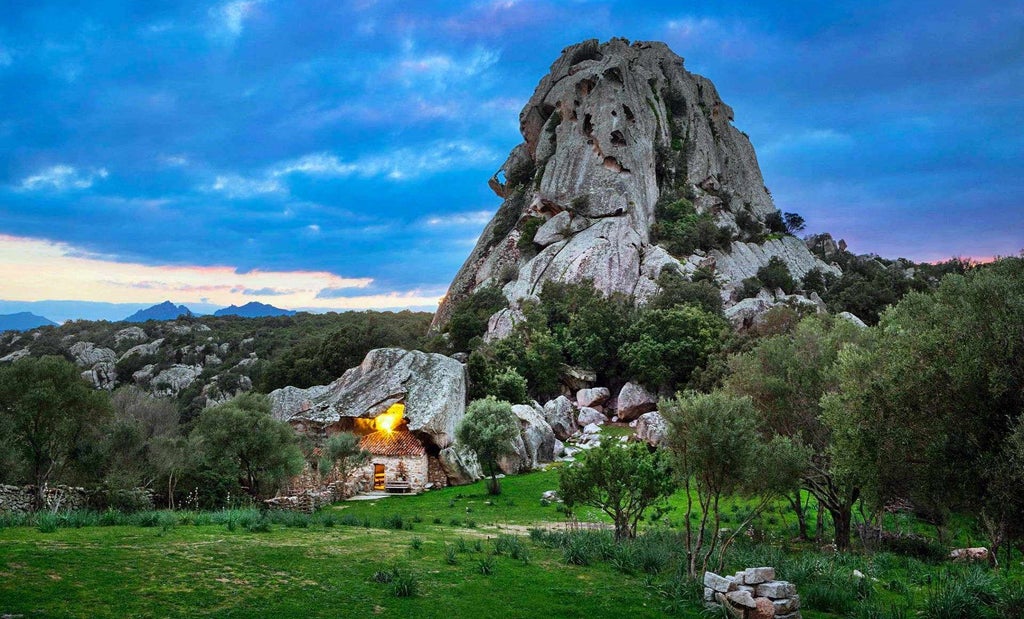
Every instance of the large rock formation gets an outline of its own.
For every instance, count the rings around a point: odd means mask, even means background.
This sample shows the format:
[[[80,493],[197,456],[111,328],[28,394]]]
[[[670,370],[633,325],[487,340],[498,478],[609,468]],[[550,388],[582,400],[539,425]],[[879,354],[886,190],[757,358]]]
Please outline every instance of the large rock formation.
[[[410,431],[428,437],[436,448],[444,449],[454,442],[456,426],[465,413],[466,389],[465,367],[457,361],[444,355],[392,348],[370,350],[359,366],[350,369],[328,386],[301,390],[290,387],[270,393],[274,414],[277,418],[326,426],[334,424],[343,418],[375,418],[396,403],[405,403],[405,417]]]
[[[455,304],[483,286],[500,285],[509,305],[490,318],[488,339],[504,337],[521,316],[520,303],[537,295],[546,281],[578,283],[590,279],[604,294],[622,293],[643,304],[659,291],[657,280],[664,268],[688,275],[701,266],[714,270],[728,303],[737,286],[775,255],[783,258],[796,278],[814,267],[833,272],[835,268],[815,258],[797,238],[785,237],[760,244],[743,243],[745,229],[757,226],[776,211],[747,136],[732,126],[733,111],[721,101],[711,81],[687,71],[679,57],[664,44],[614,39],[601,45],[594,39],[564,49],[519,116],[523,143],[515,147],[489,185],[504,201],[453,282],[434,319],[434,328],[444,327]],[[714,218],[715,224],[729,229],[734,239],[728,251],[697,252],[688,256],[673,256],[651,240],[658,203],[686,196],[700,214]],[[519,240],[535,229],[531,243]]]

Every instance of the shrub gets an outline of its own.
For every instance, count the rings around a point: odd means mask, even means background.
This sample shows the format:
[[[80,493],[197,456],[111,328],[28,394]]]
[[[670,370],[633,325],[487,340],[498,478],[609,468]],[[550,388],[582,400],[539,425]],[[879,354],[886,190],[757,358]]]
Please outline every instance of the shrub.
[[[796,284],[784,260],[774,255],[766,265],[761,267],[757,272],[757,278],[767,287],[771,290],[781,288],[785,293],[790,294],[795,290]]]
[[[36,522],[37,530],[42,533],[51,533],[57,530],[61,519],[55,514],[48,512],[43,512],[38,515]]]
[[[396,569],[391,582],[391,591],[395,597],[413,597],[417,595],[418,591],[418,578],[410,571]]]
[[[788,231],[782,213],[778,211],[774,211],[765,218],[764,224],[770,233],[784,234]]]
[[[445,562],[449,565],[455,565],[458,563],[457,554],[457,550],[455,546],[450,546],[446,544],[445,547]]]
[[[485,575],[489,575],[493,574],[495,566],[495,560],[493,556],[488,555],[484,557],[478,561],[478,570],[481,574]]]
[[[423,543],[422,538],[418,537],[413,537],[410,541],[410,546],[412,550],[418,551],[422,549]]]
[[[383,528],[389,529],[402,530],[404,527],[404,523],[403,516],[399,514],[389,514],[383,517],[382,524]]]
[[[517,243],[517,247],[524,252],[534,251],[534,240],[536,233],[546,220],[542,217],[527,217],[522,225],[520,238]]]

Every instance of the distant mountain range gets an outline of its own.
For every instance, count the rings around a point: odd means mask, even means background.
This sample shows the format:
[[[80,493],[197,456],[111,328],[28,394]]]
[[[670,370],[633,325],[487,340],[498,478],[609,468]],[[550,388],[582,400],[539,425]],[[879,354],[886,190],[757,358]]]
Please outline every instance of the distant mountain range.
[[[191,317],[195,314],[184,305],[175,305],[169,301],[164,302],[138,311],[124,319],[127,322],[144,322],[150,320],[164,321],[177,319],[182,316]]]
[[[288,316],[295,315],[296,311],[282,309],[271,305],[258,302],[249,302],[242,306],[238,306],[232,305],[214,312],[214,316],[236,316],[254,318],[258,317],[277,316]]]
[[[0,315],[0,332],[11,330],[22,331],[44,326],[56,326],[56,323],[42,316],[37,315],[30,312],[19,312],[10,314]]]

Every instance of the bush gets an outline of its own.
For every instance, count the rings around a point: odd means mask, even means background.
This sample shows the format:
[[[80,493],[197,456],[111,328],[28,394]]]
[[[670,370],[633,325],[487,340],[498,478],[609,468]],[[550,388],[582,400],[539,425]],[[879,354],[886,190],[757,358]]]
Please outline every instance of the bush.
[[[410,571],[396,569],[391,582],[391,592],[396,597],[413,597],[417,595],[418,591],[418,578]]]
[[[458,563],[457,554],[457,550],[455,546],[445,545],[445,562],[449,565],[455,565]]]
[[[493,574],[495,566],[495,560],[493,556],[488,555],[484,557],[478,561],[478,570],[481,574],[485,575],[489,575]]]
[[[765,218],[764,224],[770,233],[780,234],[784,234],[788,232],[782,213],[778,211],[774,211]]]
[[[711,215],[707,213],[698,215],[692,203],[684,197],[674,201],[660,200],[656,206],[656,222],[652,229],[655,240],[664,246],[669,253],[675,256],[688,256],[697,250],[710,251],[714,249],[727,249],[732,240],[732,231],[727,227],[718,227]]]
[[[527,380],[514,368],[508,367],[506,369],[491,376],[489,385],[486,389],[486,395],[492,395],[499,400],[515,404],[529,403]]]
[[[522,224],[520,237],[517,243],[517,247],[523,252],[530,252],[534,250],[534,240],[536,233],[546,220],[542,217],[528,217]]]
[[[486,333],[489,318],[493,314],[506,306],[506,300],[500,289],[492,285],[478,290],[456,304],[445,330],[449,336],[449,344],[453,351],[466,351],[470,349],[469,341]]]
[[[757,272],[757,278],[767,287],[771,290],[781,288],[786,294],[792,294],[796,287],[796,283],[792,277],[785,261],[774,255],[766,265],[761,267]]]

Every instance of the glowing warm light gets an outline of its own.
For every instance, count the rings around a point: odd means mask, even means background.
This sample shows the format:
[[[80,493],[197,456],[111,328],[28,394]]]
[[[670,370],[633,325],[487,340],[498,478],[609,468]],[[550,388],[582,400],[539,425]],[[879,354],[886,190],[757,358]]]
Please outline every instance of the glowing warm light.
[[[401,403],[396,403],[389,407],[386,411],[375,418],[375,425],[378,431],[392,432],[403,420],[405,412],[405,405]]]

